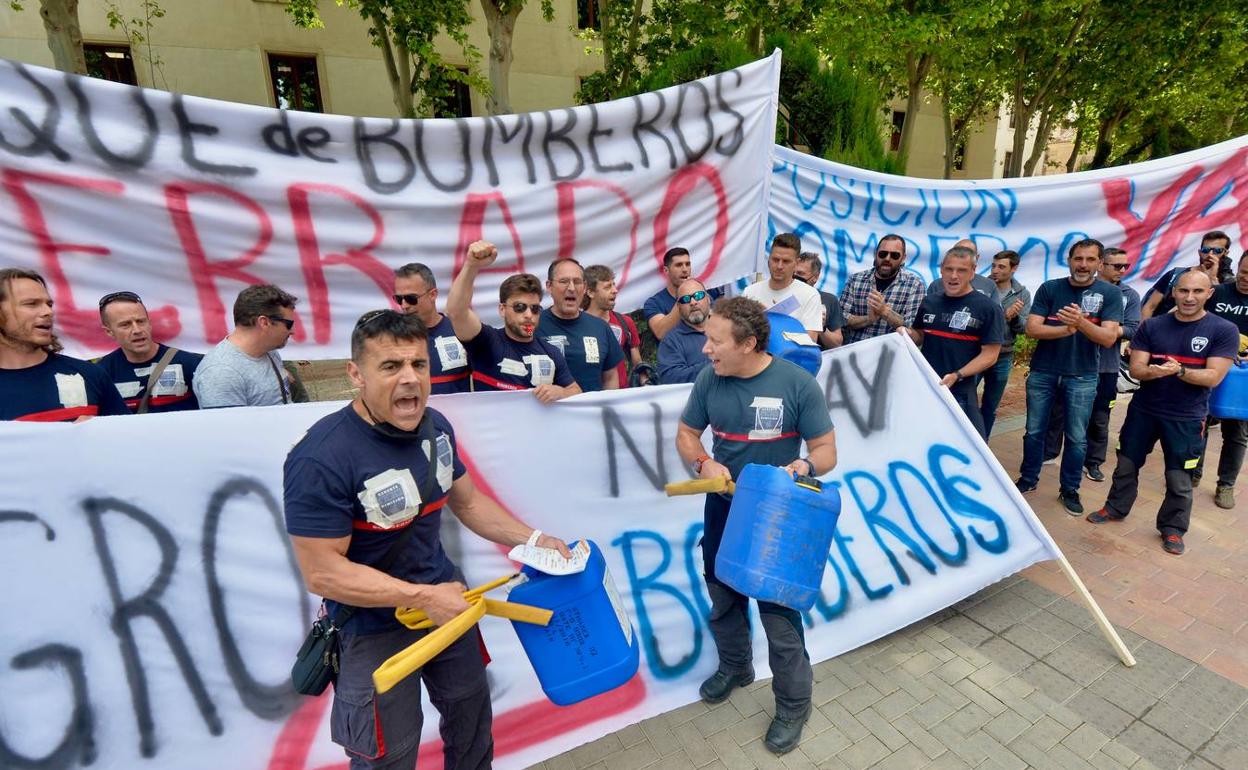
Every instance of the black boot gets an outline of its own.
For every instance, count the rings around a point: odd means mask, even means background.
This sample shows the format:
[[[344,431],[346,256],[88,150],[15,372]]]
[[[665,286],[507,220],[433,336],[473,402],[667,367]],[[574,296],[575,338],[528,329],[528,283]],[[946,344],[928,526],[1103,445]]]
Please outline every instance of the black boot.
[[[796,717],[789,718],[778,716],[774,717],[765,736],[764,744],[768,751],[777,755],[783,755],[796,748],[801,739],[802,729],[810,714],[810,707],[803,714]]]
[[[751,668],[737,673],[728,673],[718,670],[702,683],[699,690],[700,698],[708,704],[715,704],[720,703],[727,699],[734,688],[746,686],[754,681],[754,670]]]

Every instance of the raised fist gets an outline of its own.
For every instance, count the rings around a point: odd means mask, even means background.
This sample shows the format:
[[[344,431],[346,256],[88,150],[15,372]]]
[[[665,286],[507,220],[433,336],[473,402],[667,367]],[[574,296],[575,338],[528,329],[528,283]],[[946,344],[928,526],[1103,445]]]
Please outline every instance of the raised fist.
[[[468,246],[467,254],[467,258],[469,262],[479,267],[484,267],[493,263],[498,255],[498,250],[492,243],[485,241],[475,241]]]

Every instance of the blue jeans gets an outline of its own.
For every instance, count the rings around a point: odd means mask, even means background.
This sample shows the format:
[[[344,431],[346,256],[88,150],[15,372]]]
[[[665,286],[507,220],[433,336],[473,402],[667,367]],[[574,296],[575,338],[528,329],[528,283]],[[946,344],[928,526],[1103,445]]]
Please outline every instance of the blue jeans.
[[[990,437],[995,420],[998,407],[1007,385],[1013,362],[1013,349],[1006,351],[1002,351],[996,363],[981,374],[984,385],[980,409],[984,430],[984,437]]]
[[[1029,484],[1037,484],[1042,466],[1046,433],[1053,404],[1060,393],[1065,403],[1065,447],[1062,457],[1059,477],[1062,490],[1079,490],[1087,449],[1087,428],[1096,394],[1099,377],[1097,373],[1070,375],[1031,371],[1026,382],[1027,416],[1020,479]]]

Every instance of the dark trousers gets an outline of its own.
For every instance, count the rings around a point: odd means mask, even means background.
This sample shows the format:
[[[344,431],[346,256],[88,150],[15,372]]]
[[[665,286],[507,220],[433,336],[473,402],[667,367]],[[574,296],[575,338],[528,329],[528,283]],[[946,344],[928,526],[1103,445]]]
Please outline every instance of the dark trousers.
[[[1110,414],[1117,397],[1117,381],[1118,377],[1116,373],[1099,373],[1092,410],[1086,430],[1086,439],[1087,443],[1084,466],[1099,466],[1106,461],[1108,451]],[[1064,433],[1064,399],[1060,395],[1052,407],[1048,428],[1046,433],[1044,456],[1046,460],[1055,458],[1061,453]]]
[[[974,377],[953,385],[950,389],[951,394],[978,433],[987,441],[987,434],[977,398]]]
[[[1156,514],[1156,527],[1162,533],[1183,535],[1188,530],[1192,503],[1192,477],[1204,440],[1204,424],[1202,420],[1180,420],[1161,418],[1144,412],[1131,402],[1119,438],[1118,459],[1105,509],[1116,516],[1128,516],[1137,498],[1139,472],[1156,443],[1161,442],[1164,460],[1166,494]]]
[[[444,745],[444,768],[466,770],[489,769],[492,764],[493,752],[491,700],[482,658],[479,634],[474,628],[420,669],[383,694],[375,693],[372,672],[387,659],[422,638],[428,631],[399,630],[367,635],[342,634],[340,674],[335,685],[330,727],[332,740],[347,749],[351,770],[410,770],[416,767],[423,717],[421,706],[421,681],[429,688],[430,700],[441,715],[440,730]]]
[[[1217,486],[1234,486],[1244,461],[1245,451],[1248,446],[1248,421],[1228,419],[1223,419],[1219,422],[1223,443],[1218,466]],[[1202,475],[1204,460],[1204,447],[1196,469],[1196,475]],[[1207,442],[1207,432],[1205,437]]]
[[[991,436],[992,429],[995,422],[997,411],[1007,385],[1013,362],[1013,349],[1006,351],[1002,351],[996,363],[979,375],[983,382],[983,390],[980,408],[981,419],[984,427],[983,434],[987,437]]]
[[[715,575],[715,562],[728,516],[730,500],[716,494],[708,494],[704,509],[704,533],[702,543],[705,578],[712,606],[709,624],[719,657],[719,669],[728,673],[736,673],[750,669],[752,665],[752,648],[749,618],[749,598],[720,582]],[[795,610],[768,602],[758,601],[761,622],[768,641],[769,661],[773,676],[773,692],[775,699],[775,715],[784,718],[797,718],[805,715],[810,708],[813,685],[813,671],[804,644],[804,633],[800,614]]]

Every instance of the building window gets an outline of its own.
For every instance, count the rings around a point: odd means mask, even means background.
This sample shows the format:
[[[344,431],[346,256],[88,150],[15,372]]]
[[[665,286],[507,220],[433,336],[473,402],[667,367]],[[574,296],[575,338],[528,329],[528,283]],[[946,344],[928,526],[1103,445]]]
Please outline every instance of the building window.
[[[966,139],[964,134],[963,137],[958,143],[954,150],[954,155],[952,163],[953,170],[959,171],[964,170],[966,158]],[[963,120],[956,120],[954,127],[955,133],[961,132],[965,124]]]
[[[906,113],[903,111],[894,110],[892,113],[892,130],[889,145],[890,151],[898,151],[900,147],[902,134],[904,126]]]
[[[590,29],[601,30],[600,20],[598,16],[598,0],[577,0],[577,7],[578,29]]]
[[[469,85],[461,80],[451,80],[447,78],[446,87],[449,91],[445,97],[441,99],[435,108],[433,118],[464,118],[472,116],[471,89]],[[459,68],[460,73],[466,77],[469,72],[464,68]]]
[[[88,76],[131,85],[137,85],[135,69],[129,46],[124,45],[84,43],[83,47]]]
[[[278,54],[268,54],[268,60],[273,92],[274,103],[278,108],[312,112],[324,112],[320,88],[316,57]]]

